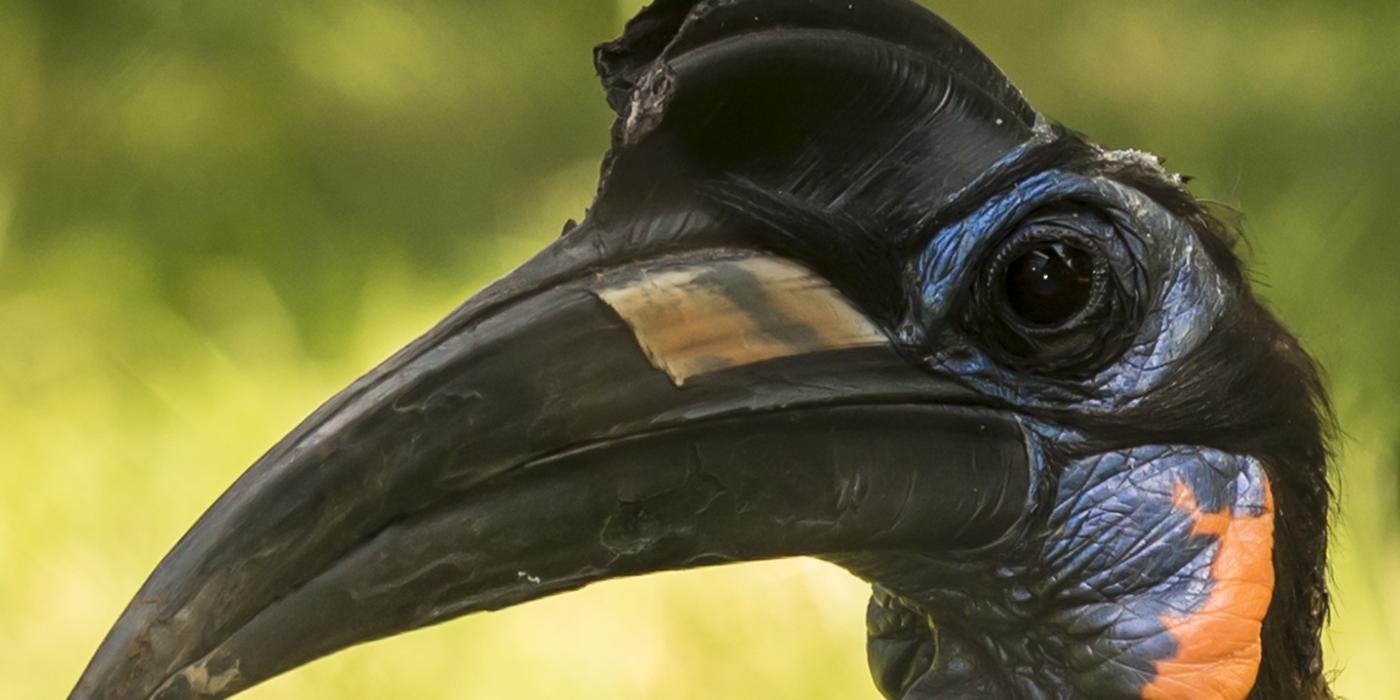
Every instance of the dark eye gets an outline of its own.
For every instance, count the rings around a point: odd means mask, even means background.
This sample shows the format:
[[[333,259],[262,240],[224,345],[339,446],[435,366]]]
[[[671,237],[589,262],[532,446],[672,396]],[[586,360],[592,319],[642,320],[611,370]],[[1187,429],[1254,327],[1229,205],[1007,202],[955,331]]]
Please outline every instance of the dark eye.
[[[1091,299],[1094,289],[1094,263],[1088,253],[1062,243],[1044,242],[1028,249],[1009,263],[1004,272],[1004,290],[1007,304],[1011,312],[1027,323],[1041,326],[1058,325],[1067,322],[1084,309]]]
[[[1026,371],[1065,376],[1086,376],[1101,368],[1125,348],[1135,307],[1109,255],[1115,235],[1112,224],[1089,210],[1075,209],[1046,211],[1026,221],[1003,238],[986,262],[972,289],[963,317],[965,326],[1003,364]]]

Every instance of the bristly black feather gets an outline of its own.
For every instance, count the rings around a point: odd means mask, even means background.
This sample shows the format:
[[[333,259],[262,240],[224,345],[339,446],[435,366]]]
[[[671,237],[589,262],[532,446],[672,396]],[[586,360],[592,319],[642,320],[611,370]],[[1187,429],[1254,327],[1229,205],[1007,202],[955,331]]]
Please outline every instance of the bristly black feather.
[[[1236,252],[1238,244],[1244,241],[1240,214],[1220,204],[1203,202],[1159,172],[1154,172],[1132,163],[1111,161],[1097,164],[1094,169],[1096,173],[1141,191],[1171,213],[1191,226],[1208,257],[1229,282],[1238,287],[1244,287],[1246,281],[1243,264]]]
[[[911,249],[924,247],[932,237],[948,227],[968,217],[994,197],[1012,191],[1020,183],[1038,174],[1052,170],[1091,174],[1103,152],[1077,133],[1057,124],[1051,126],[1052,138],[1032,146],[1001,167],[986,173],[955,194],[949,202],[922,203],[920,214],[909,232],[913,238],[907,243]]]
[[[848,211],[781,192],[776,192],[744,178],[735,177],[703,183],[700,188],[702,196],[726,214],[735,225],[743,226],[751,240],[772,252],[801,261],[829,279],[869,315],[891,327],[902,311],[904,250],[889,221],[878,220],[863,211]]]
[[[1030,148],[1008,164],[979,178],[945,202],[929,202],[899,188],[899,174],[908,164],[887,153],[870,153],[866,161],[851,164],[849,171],[858,174],[852,183],[828,177],[823,183],[799,176],[779,187],[737,176],[709,180],[698,185],[700,196],[753,240],[770,251],[800,260],[832,280],[873,318],[891,325],[907,311],[906,268],[916,251],[941,229],[969,215],[992,196],[1011,189],[1020,181],[1051,168],[1087,171],[1101,152],[1068,130],[1057,128],[1060,138]]]

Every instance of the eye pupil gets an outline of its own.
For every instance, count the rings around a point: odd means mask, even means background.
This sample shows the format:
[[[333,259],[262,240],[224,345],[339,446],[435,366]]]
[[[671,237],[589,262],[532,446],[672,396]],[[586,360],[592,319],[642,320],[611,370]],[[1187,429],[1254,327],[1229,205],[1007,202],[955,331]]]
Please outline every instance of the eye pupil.
[[[1056,325],[1070,320],[1088,304],[1093,291],[1093,265],[1090,256],[1082,250],[1061,244],[1047,243],[1024,252],[1007,266],[1005,274],[1006,299],[1011,311],[1022,320],[1033,325]]]

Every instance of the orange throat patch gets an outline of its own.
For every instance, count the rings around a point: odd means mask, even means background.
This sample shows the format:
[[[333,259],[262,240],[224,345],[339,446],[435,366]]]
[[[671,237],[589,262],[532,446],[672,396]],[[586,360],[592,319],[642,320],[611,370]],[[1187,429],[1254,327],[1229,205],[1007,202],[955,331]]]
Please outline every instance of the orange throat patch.
[[[1203,512],[1189,486],[1178,482],[1174,495],[1175,508],[1190,514],[1195,523],[1191,534],[1217,537],[1218,545],[1210,570],[1214,584],[1201,609],[1181,616],[1166,615],[1160,620],[1177,643],[1177,655],[1156,663],[1157,676],[1143,691],[1143,700],[1243,700],[1253,688],[1262,658],[1261,628],[1271,600],[1275,578],[1272,561],[1274,503],[1268,483],[1264,484],[1265,503],[1262,513],[1250,514]]]

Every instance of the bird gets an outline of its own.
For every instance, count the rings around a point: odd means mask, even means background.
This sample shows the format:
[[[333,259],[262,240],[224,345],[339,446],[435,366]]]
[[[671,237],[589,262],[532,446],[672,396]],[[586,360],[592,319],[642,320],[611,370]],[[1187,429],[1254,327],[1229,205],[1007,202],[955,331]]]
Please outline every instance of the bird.
[[[593,56],[615,119],[593,206],[556,241],[321,406],[238,478],[161,561],[108,633],[69,697],[78,700],[224,698],[337,650],[477,612],[504,608],[611,578],[778,557],[820,557],[871,583],[866,653],[876,688],[888,699],[981,698],[1330,698],[1319,639],[1328,614],[1326,564],[1332,415],[1317,363],[1251,289],[1235,225],[1148,152],[1107,148],[1038,112],[986,55],[940,17],[909,0],[655,0]]]

